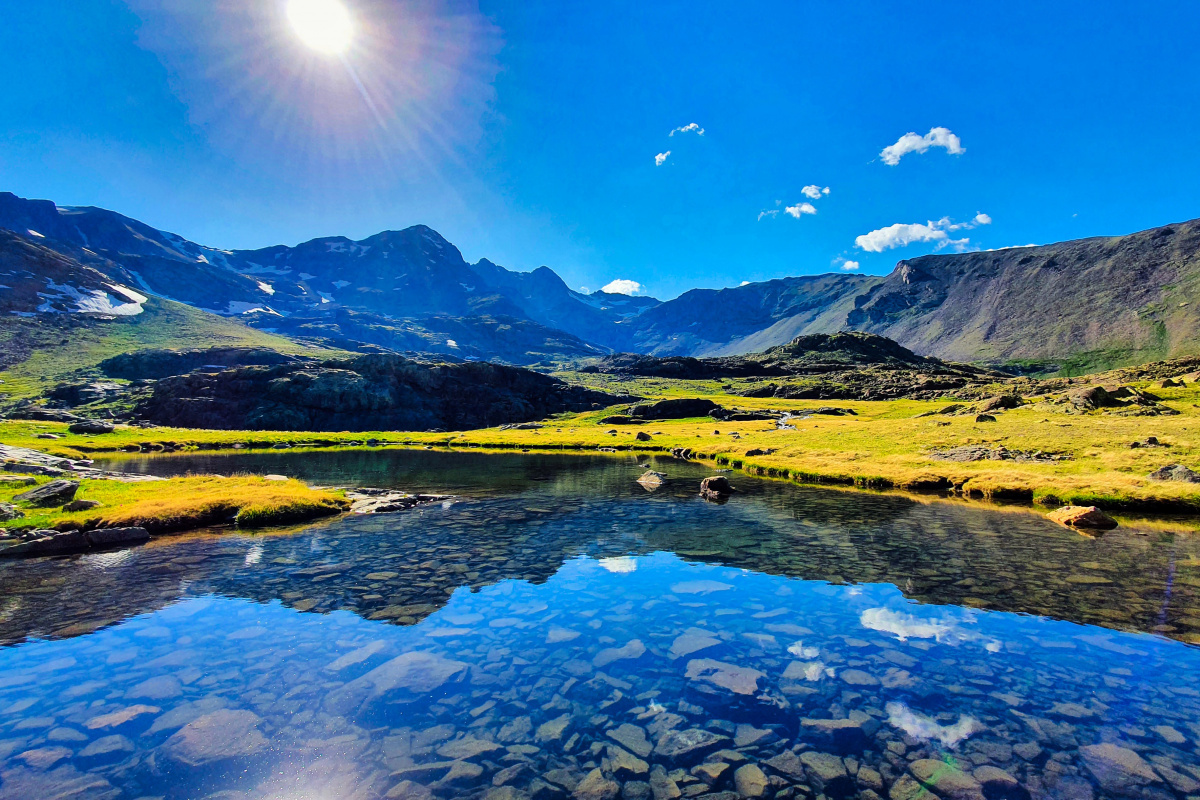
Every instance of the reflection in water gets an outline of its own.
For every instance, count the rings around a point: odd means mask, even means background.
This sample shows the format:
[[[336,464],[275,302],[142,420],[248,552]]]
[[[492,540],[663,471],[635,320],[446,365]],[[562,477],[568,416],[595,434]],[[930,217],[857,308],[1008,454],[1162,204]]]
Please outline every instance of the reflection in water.
[[[700,467],[663,460],[668,484],[650,494],[633,481],[643,471],[630,461],[371,453],[394,465],[408,488],[459,493],[457,503],[397,515],[340,518],[280,536],[211,535],[159,540],[143,548],[6,564],[0,574],[0,719],[0,797],[336,798],[421,797],[555,798],[672,797],[1001,797],[1188,796],[1200,791],[1200,650],[1173,639],[1200,633],[1195,546],[1190,541],[1124,532],[1092,541],[1027,515],[738,479],[739,495],[720,507],[695,497]],[[384,484],[375,477],[353,481],[340,457],[302,463],[313,481]],[[229,458],[219,470],[301,471],[273,455]]]

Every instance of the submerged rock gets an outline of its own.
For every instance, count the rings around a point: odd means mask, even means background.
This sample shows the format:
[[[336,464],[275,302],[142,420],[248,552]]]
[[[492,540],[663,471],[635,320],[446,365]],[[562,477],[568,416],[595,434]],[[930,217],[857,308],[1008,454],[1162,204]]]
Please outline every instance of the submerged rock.
[[[1161,783],[1161,779],[1149,764],[1136,751],[1108,743],[1079,747],[1079,754],[1088,770],[1105,791],[1125,795],[1140,795],[1142,787],[1152,784]]]
[[[225,759],[253,755],[267,746],[267,740],[258,728],[262,721],[255,713],[245,710],[223,709],[200,717],[187,724],[170,738],[162,747],[168,757],[194,767]]]

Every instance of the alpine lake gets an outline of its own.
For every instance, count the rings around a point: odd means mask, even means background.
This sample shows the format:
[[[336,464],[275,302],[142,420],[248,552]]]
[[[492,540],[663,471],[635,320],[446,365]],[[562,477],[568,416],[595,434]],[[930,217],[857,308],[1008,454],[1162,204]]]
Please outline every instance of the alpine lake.
[[[323,485],[390,487],[454,497],[400,513],[340,517],[265,534],[218,530],[157,538],[143,547],[0,563],[0,800],[120,798],[322,800],[393,798],[563,799],[668,798],[953,798],[1200,798],[1200,538],[1152,526],[1129,525],[1092,539],[1027,511],[817,488],[729,474],[737,492],[721,505],[697,496],[706,467],[668,458],[645,461],[668,477],[653,491],[635,482],[645,470],[633,456],[513,455],[385,449],[372,451],[242,453],[122,458],[96,466],[155,474],[277,472]]]

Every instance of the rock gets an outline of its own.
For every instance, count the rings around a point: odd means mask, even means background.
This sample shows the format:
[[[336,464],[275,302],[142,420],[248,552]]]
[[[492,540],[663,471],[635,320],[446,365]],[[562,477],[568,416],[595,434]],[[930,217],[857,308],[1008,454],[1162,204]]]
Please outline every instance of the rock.
[[[670,731],[663,735],[654,749],[654,754],[668,761],[681,764],[697,761],[706,753],[719,747],[729,741],[729,737],[705,729],[691,728],[680,731]]]
[[[69,433],[89,435],[105,434],[112,433],[115,429],[112,424],[96,420],[85,420],[69,425],[68,429]]]
[[[987,399],[976,406],[976,411],[980,413],[1017,408],[1023,403],[1022,398],[1016,395],[1000,395]]]
[[[604,776],[600,769],[596,767],[581,780],[572,793],[573,800],[615,800],[621,792],[620,784]]]
[[[640,441],[651,441],[652,439],[651,435],[643,431],[638,431],[635,435],[635,440]]]
[[[57,555],[85,550],[90,546],[84,532],[75,530],[66,532],[48,531],[35,531],[36,538],[6,548],[0,552],[0,556],[8,557]]]
[[[634,419],[653,420],[680,419],[707,416],[711,411],[722,408],[712,400],[697,398],[673,398],[650,403],[643,403],[632,406],[627,414]]]
[[[635,778],[647,775],[649,771],[649,766],[647,762],[622,748],[615,745],[607,745],[607,753],[611,770],[615,777],[622,779]]]
[[[889,800],[926,800],[937,795],[931,795],[929,791],[910,775],[904,774],[893,782],[889,792]]]
[[[468,736],[448,743],[437,749],[438,755],[448,759],[458,760],[475,758],[484,754],[505,749],[501,744]]]
[[[1069,403],[1076,408],[1085,411],[1120,405],[1120,402],[1101,386],[1089,386],[1072,391],[1068,396]]]
[[[535,734],[535,740],[539,742],[560,741],[566,730],[571,720],[570,714],[564,714],[561,716],[544,723],[537,728]]]
[[[253,755],[267,746],[267,740],[258,729],[261,719],[255,714],[246,710],[222,709],[200,717],[187,724],[167,740],[162,749],[168,757],[194,767],[200,766],[225,759]]]
[[[649,756],[652,750],[652,745],[648,740],[645,732],[641,727],[628,723],[624,723],[619,726],[607,732],[607,736],[638,756],[642,758]]]
[[[664,473],[649,470],[636,480],[645,488],[652,490],[658,488],[663,485],[666,477]]]
[[[842,671],[838,676],[846,683],[853,686],[872,686],[879,685],[879,680],[869,673],[861,670],[853,669]]]
[[[23,517],[24,513],[14,505],[9,503],[0,503],[0,521],[8,521]]]
[[[101,505],[97,500],[75,499],[63,506],[63,511],[68,512],[75,512],[84,511],[97,508]]]
[[[742,695],[753,695],[757,692],[759,680],[765,677],[765,673],[754,669],[709,659],[696,659],[688,662],[685,677],[690,680],[696,680]]]
[[[4,476],[0,475],[0,487],[27,486],[31,486],[36,484],[36,479],[30,476]]]
[[[329,694],[324,703],[332,713],[346,714],[365,701],[377,698],[391,692],[398,692],[409,697],[427,695],[451,681],[462,678],[467,669],[467,664],[422,651],[415,651],[402,654]]]
[[[676,637],[669,651],[671,658],[680,658],[720,644],[720,640],[699,629],[693,629],[694,633],[690,631]]]
[[[94,757],[108,755],[113,753],[132,752],[135,748],[133,744],[126,736],[115,734],[97,739],[93,741],[79,753],[79,757]]]
[[[607,648],[600,651],[593,659],[593,666],[602,667],[618,660],[639,658],[647,651],[644,645],[639,639],[635,639],[620,648]]]
[[[52,507],[64,505],[72,500],[80,485],[79,481],[65,480],[54,480],[13,497],[14,501],[27,503],[34,506],[43,507]]]
[[[651,786],[648,782],[642,781],[627,781],[623,784],[622,791],[622,800],[650,800],[653,796],[653,791]]]
[[[974,770],[973,777],[982,787],[985,795],[989,798],[1018,796],[1022,794],[1022,790],[1019,781],[1009,773],[995,766],[985,765]]]
[[[390,789],[386,795],[389,800],[433,800],[434,796],[431,790],[422,784],[416,783],[410,780],[402,780]]]
[[[1123,795],[1140,796],[1142,788],[1148,785],[1161,783],[1161,779],[1141,756],[1133,750],[1109,743],[1079,747],[1079,755],[1087,769],[1105,791]]]
[[[1200,483],[1200,474],[1181,464],[1172,464],[1174,465],[1165,466],[1149,474],[1148,478],[1153,480],[1164,481],[1177,481],[1193,483]]]
[[[1118,522],[1095,506],[1065,506],[1047,514],[1048,518],[1063,525],[1079,528],[1106,530],[1118,527]]]
[[[116,728],[147,714],[157,714],[161,712],[161,707],[145,705],[134,705],[91,718],[85,725],[90,730],[97,730],[107,728]]]
[[[945,800],[983,800],[982,786],[975,778],[965,773],[949,760],[931,759],[919,759],[908,765],[914,777],[923,785]]]
[[[730,767],[729,763],[709,761],[698,765],[694,767],[690,770],[690,774],[700,779],[708,786],[713,786],[719,781],[721,777]]]
[[[803,764],[795,753],[790,750],[785,750],[764,762],[768,767],[794,782],[803,782],[806,778]]]
[[[122,528],[109,528],[86,531],[86,537],[91,547],[103,547],[139,543],[149,541],[151,537],[146,529],[139,527],[126,527]]]
[[[767,737],[772,735],[772,730],[756,728],[748,724],[738,724],[735,730],[734,746],[739,748],[751,745],[756,743]]]
[[[734,787],[741,796],[748,798],[764,797],[770,784],[767,777],[756,764],[746,764],[737,769],[734,774]]]
[[[700,496],[706,499],[713,500],[718,500],[726,498],[735,491],[725,476],[711,476],[702,480],[700,490]]]
[[[977,423],[989,423],[996,422],[997,418],[990,414],[978,414],[974,420]]]
[[[802,737],[827,748],[843,753],[859,752],[866,747],[870,739],[879,728],[879,722],[863,712],[855,710],[850,712],[849,717],[845,719],[820,719],[802,718],[800,732]]]
[[[806,751],[800,755],[800,759],[810,780],[817,790],[827,795],[842,796],[850,794],[854,790],[854,785],[841,758],[831,754],[814,751]]]
[[[675,800],[681,797],[682,793],[674,779],[670,777],[661,765],[655,765],[651,770],[649,782],[654,800]]]

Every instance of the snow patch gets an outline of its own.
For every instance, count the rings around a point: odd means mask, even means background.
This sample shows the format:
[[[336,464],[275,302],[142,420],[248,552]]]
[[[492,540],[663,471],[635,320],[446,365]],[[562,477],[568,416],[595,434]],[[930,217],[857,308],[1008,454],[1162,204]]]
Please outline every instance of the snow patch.
[[[446,345],[453,348],[458,348],[458,345],[456,341],[452,339],[448,339]]]
[[[330,294],[325,292],[317,291],[317,294],[320,296],[321,304],[335,303],[334,298]]]
[[[67,284],[58,284],[51,279],[46,278],[48,293],[37,293],[44,301],[36,310],[43,313],[60,313],[52,304],[56,303],[74,305],[74,309],[68,308],[67,313],[93,313],[120,316],[134,316],[143,312],[142,303],[146,302],[147,298],[124,287],[108,285],[117,295],[101,289],[83,289]]]
[[[44,235],[32,229],[27,229],[27,233],[35,237],[40,238],[45,238]]]
[[[258,312],[272,314],[276,316],[283,316],[271,308],[243,301],[242,301],[230,300],[226,311],[222,312],[217,312],[227,315],[238,315]]]
[[[275,292],[274,288],[270,284],[260,281],[256,281],[257,285],[260,290],[269,295],[273,295]]]

